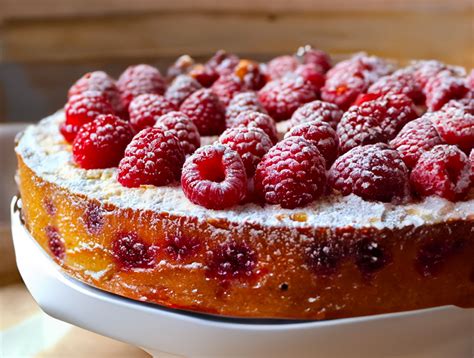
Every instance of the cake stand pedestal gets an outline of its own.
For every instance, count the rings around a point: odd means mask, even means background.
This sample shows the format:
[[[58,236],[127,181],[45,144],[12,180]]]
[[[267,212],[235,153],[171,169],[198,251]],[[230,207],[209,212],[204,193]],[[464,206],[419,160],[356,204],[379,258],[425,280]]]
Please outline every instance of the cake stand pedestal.
[[[23,225],[14,198],[11,206],[12,228],[17,264],[22,277],[30,293],[44,311],[51,316],[83,328],[139,347],[156,356],[165,352],[186,357],[381,357],[389,356],[406,357],[471,357],[473,347],[474,311],[449,306],[399,313],[326,321],[301,322],[238,320],[226,319],[180,311],[165,309],[159,306],[131,300],[96,289],[67,276],[53,260],[42,250]]]

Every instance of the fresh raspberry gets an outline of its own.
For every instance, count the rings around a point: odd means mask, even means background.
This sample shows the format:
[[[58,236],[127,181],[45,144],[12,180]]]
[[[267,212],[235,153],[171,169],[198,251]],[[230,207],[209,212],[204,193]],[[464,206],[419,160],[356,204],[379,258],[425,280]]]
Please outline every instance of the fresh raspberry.
[[[175,78],[181,75],[185,75],[186,74],[191,70],[195,63],[194,59],[188,55],[182,55],[168,68],[166,77],[169,82],[173,81]]]
[[[413,73],[403,69],[396,71],[390,75],[382,77],[370,86],[367,92],[370,94],[375,94],[381,96],[391,93],[392,94],[403,94],[412,99],[414,103],[422,103],[424,99],[424,95],[422,91],[422,87],[420,86]]]
[[[313,144],[314,144],[326,161],[326,167],[329,168],[336,158],[338,153],[338,140],[336,132],[328,123],[320,121],[314,121],[301,124],[292,128],[290,131],[286,133],[285,138],[292,137],[302,137]]]
[[[230,127],[245,126],[251,128],[258,128],[264,131],[275,144],[278,140],[276,126],[274,121],[268,114],[252,111],[242,111],[233,121],[229,121]]]
[[[199,130],[200,135],[206,136],[207,135],[216,135],[221,133],[225,127],[225,110],[218,98],[210,89],[201,89],[190,95],[180,106],[180,111],[184,113],[192,120]]]
[[[263,113],[267,113],[259,101],[256,93],[252,91],[247,92],[243,92],[236,94],[229,104],[226,109],[226,127],[229,128],[234,126],[235,119],[241,112],[248,111],[253,111]]]
[[[443,110],[430,114],[429,118],[435,127],[443,141],[448,144],[457,145],[466,152],[469,152],[474,146],[474,114],[468,112],[469,108],[456,108],[452,105]]]
[[[213,69],[208,67],[201,64],[193,66],[193,67],[189,73],[189,77],[190,76],[199,82],[202,86],[207,88],[209,87],[219,78],[219,74]]]
[[[117,86],[121,92],[124,105],[127,109],[132,100],[136,97],[142,94],[154,94],[163,95],[166,88],[165,82],[159,70],[152,66],[145,64],[138,64],[140,65],[130,66],[122,73],[117,82]]]
[[[226,106],[228,105],[234,96],[234,95],[247,89],[244,85],[242,81],[236,76],[232,75],[226,75],[224,76],[220,76],[218,80],[214,82],[211,87],[212,91],[216,94],[220,101]]]
[[[304,105],[297,109],[293,114],[291,118],[290,124],[292,127],[303,123],[316,121],[320,121],[325,122],[329,124],[335,129],[341,118],[343,114],[343,110],[340,110],[338,106],[332,103],[315,100]]]
[[[178,75],[167,89],[165,94],[165,98],[172,103],[178,108],[186,98],[196,91],[202,88],[201,84],[193,78],[187,75]]]
[[[76,95],[71,96],[65,106],[65,115],[66,119],[65,123],[61,125],[60,130],[66,140],[70,143],[72,143],[78,132],[81,126],[95,119],[98,115],[105,114],[113,114],[114,112],[104,93],[96,91],[87,91]]]
[[[115,260],[125,269],[138,268],[147,268],[152,266],[156,253],[156,247],[150,245],[141,240],[136,233],[132,232],[130,233],[122,232],[117,235],[117,238],[112,243],[112,253]]]
[[[173,133],[162,128],[155,128],[151,127],[143,130],[137,134],[126,148],[124,158],[119,162],[118,180],[124,187],[137,187],[141,185],[147,185],[164,186],[179,179],[185,158],[184,152],[177,137]]]
[[[415,61],[405,69],[413,74],[420,87],[423,88],[430,79],[434,77],[440,72],[447,69],[446,65],[438,61],[434,60],[423,60],[419,61]]]
[[[323,73],[322,75],[316,65],[309,63],[310,64],[299,65],[295,71],[294,74],[301,77],[307,81],[312,85],[314,91],[319,95],[321,89],[324,85],[325,81],[325,77]]]
[[[177,137],[180,143],[185,155],[192,154],[196,149],[200,147],[200,137],[198,129],[189,117],[183,113],[175,111],[174,112],[170,112],[160,117],[156,123],[154,127],[160,127],[165,129],[169,131]]]
[[[425,196],[436,195],[452,201],[461,200],[468,192],[470,187],[471,165],[467,156],[459,149],[455,146],[451,145],[438,145],[421,156],[413,170],[410,178],[412,186],[417,193],[421,196]]]
[[[176,110],[177,109],[174,104],[169,101],[163,96],[154,94],[143,94],[136,97],[131,101],[129,106],[130,122],[137,132],[145,128],[154,126],[154,125],[159,117],[165,114]]]
[[[271,80],[276,80],[281,78],[288,73],[294,72],[298,66],[299,62],[294,56],[288,55],[279,56],[274,58],[268,62],[267,67],[267,73]]]
[[[474,149],[472,149],[469,156],[469,159],[471,167],[471,186],[473,186],[474,184]]]
[[[218,50],[206,63],[206,67],[210,68],[216,71],[219,76],[231,74],[239,62],[239,58],[234,54],[228,53],[223,50]]]
[[[95,71],[87,73],[74,83],[74,85],[68,90],[68,98],[87,91],[96,91],[104,94],[116,113],[120,113],[125,110],[118,87],[116,85],[115,80],[106,73],[102,71]]]
[[[389,94],[386,95],[377,99],[376,102],[380,104],[385,110],[385,114],[380,124],[386,140],[389,140],[395,137],[405,124],[417,118],[418,118],[418,113],[412,100],[407,96],[403,94]]]
[[[386,144],[380,143],[376,144],[368,145],[353,148],[348,152],[338,158],[332,166],[329,172],[329,183],[331,187],[345,196],[351,194],[357,195],[366,200],[388,202],[395,200],[402,200],[409,194],[408,185],[409,181],[408,174],[408,169],[397,151],[389,148]]]
[[[266,81],[266,77],[262,72],[259,64],[256,62],[248,60],[240,60],[234,71],[234,75],[239,78],[246,88],[253,90],[259,90],[265,85]]]
[[[81,168],[88,169],[93,169],[113,167],[117,165],[123,156],[124,150],[133,137],[133,130],[129,123],[113,115],[99,115],[91,122],[84,124],[80,129],[73,143],[72,151],[74,160]]]
[[[360,94],[355,101],[353,105],[354,106],[359,106],[363,103],[365,102],[372,101],[376,100],[383,96],[383,95],[376,93],[363,93],[365,94]]]
[[[474,91],[474,69],[472,69],[470,73],[466,79],[466,83],[468,87],[471,91]]]
[[[465,112],[474,115],[474,98],[463,98],[465,99],[455,100],[451,100],[442,107],[441,110],[443,112],[447,112],[451,110],[451,108],[464,111]]]
[[[394,139],[390,142],[390,146],[398,151],[401,157],[409,169],[413,168],[420,157],[423,153],[432,149],[436,145],[444,143],[433,125],[426,115],[422,117],[406,124]]]
[[[315,65],[318,69],[319,73],[323,74],[327,72],[331,67],[331,60],[329,55],[325,52],[321,50],[312,48],[310,45],[306,45],[299,48],[296,55],[300,60],[302,64],[310,64]]]
[[[325,192],[326,177],[325,160],[318,150],[313,144],[301,137],[290,137],[283,140],[270,149],[268,153],[263,157],[262,161],[258,164],[254,179],[256,192],[268,203],[273,204],[279,204],[284,208],[293,208],[305,205],[321,196]]]
[[[468,91],[464,78],[455,77],[450,71],[444,70],[428,80],[423,90],[426,97],[426,105],[430,111],[434,111],[438,110],[451,99],[459,99],[464,97]]]
[[[258,164],[264,156],[273,145],[272,141],[264,131],[258,128],[250,128],[241,126],[239,127],[230,128],[223,132],[219,138],[219,142],[224,145],[228,146],[239,154],[245,166],[247,175],[248,177],[252,177]]]
[[[308,102],[315,100],[316,96],[312,84],[305,80],[301,76],[289,77],[267,83],[259,92],[259,100],[272,118],[278,121],[289,119],[296,109]]]
[[[250,249],[248,245],[243,242],[239,243],[232,241],[230,242],[220,244],[217,248],[212,251],[207,265],[208,269],[205,275],[211,278],[220,279],[224,281],[235,279],[250,278],[254,273],[257,261],[257,256],[254,250]]]
[[[183,169],[181,180],[182,189],[186,197],[195,204],[211,209],[223,209],[237,204],[245,197],[247,188],[247,179],[245,167],[238,153],[226,146],[218,144],[200,147],[192,156],[187,159]]]

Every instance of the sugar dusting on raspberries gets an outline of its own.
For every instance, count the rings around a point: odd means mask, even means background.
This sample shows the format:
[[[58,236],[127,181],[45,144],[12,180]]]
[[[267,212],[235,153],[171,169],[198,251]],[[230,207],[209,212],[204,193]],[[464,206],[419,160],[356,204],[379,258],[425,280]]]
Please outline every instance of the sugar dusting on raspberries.
[[[245,166],[247,175],[252,177],[258,164],[264,156],[273,145],[272,141],[264,131],[258,128],[252,128],[240,126],[241,127],[230,128],[223,132],[219,138],[219,142],[224,145],[228,146],[239,154]]]
[[[331,59],[329,55],[325,52],[321,50],[313,48],[309,45],[300,47],[297,51],[296,57],[299,58],[301,63],[306,64],[310,64],[316,66],[319,72],[322,74],[326,73],[331,67]]]
[[[266,82],[266,77],[262,72],[259,63],[252,61],[243,59],[245,60],[240,60],[234,71],[234,75],[239,78],[245,87],[252,90],[258,90],[262,88]]]
[[[134,98],[131,102],[129,106],[130,122],[137,132],[145,128],[154,126],[154,125],[159,117],[165,114],[176,110],[177,109],[174,104],[169,101],[163,96],[154,94],[143,94]]]
[[[268,62],[267,67],[267,73],[269,77],[273,80],[281,78],[288,73],[294,72],[299,65],[299,61],[294,56],[288,55],[279,56],[274,58]]]
[[[314,121],[301,124],[292,128],[289,132],[286,133],[285,138],[298,136],[303,138],[314,144],[325,159],[327,168],[328,166],[329,168],[336,158],[338,153],[338,138],[336,132],[328,123],[319,121]]]
[[[117,165],[123,156],[126,147],[133,137],[133,131],[129,123],[113,115],[98,115],[94,121],[87,123],[81,127],[73,143],[72,151],[74,162],[82,168],[87,169],[93,169],[113,167]]]
[[[409,193],[408,186],[409,181],[408,174],[408,169],[401,158],[398,152],[390,148],[385,144],[379,143],[377,144],[367,145],[354,148],[337,159],[329,171],[329,183],[333,189],[339,192],[343,195],[355,194],[366,200],[387,202],[396,201],[403,201]]]
[[[326,176],[325,161],[322,155],[314,145],[302,137],[289,137],[280,142],[269,150],[257,167],[255,178],[255,190],[264,201],[271,204],[279,204],[285,208],[293,208],[305,205],[320,197],[325,192]]]
[[[426,97],[426,105],[430,111],[434,111],[438,110],[451,99],[459,99],[464,97],[468,91],[464,78],[458,77],[454,75],[448,70],[445,70],[438,73],[433,77],[428,80],[424,88],[424,92]]]
[[[238,153],[227,146],[218,144],[201,147],[194,154],[187,159],[182,171],[181,183],[184,194],[192,203],[211,209],[224,209],[237,204],[245,198],[247,187],[247,177],[244,164]]]
[[[316,65],[310,63],[298,66],[294,73],[294,75],[302,77],[304,79],[312,85],[313,91],[319,95],[320,91],[323,86],[325,82],[325,77],[320,71]]]
[[[174,111],[166,114],[160,117],[156,123],[155,127],[163,128],[169,131],[177,137],[183,150],[186,155],[192,154],[200,145],[200,137],[198,129],[188,116],[181,112]]]
[[[254,273],[257,261],[257,255],[245,242],[239,243],[232,241],[230,242],[220,244],[216,249],[212,250],[207,266],[208,270],[206,274],[209,277],[218,279],[225,281],[252,277]]]
[[[392,94],[404,94],[414,101],[414,103],[422,103],[424,99],[424,95],[422,91],[422,88],[416,79],[413,73],[405,69],[401,69],[387,76],[382,77],[379,79],[369,87],[367,93],[374,94],[381,96],[391,93]]]
[[[143,130],[137,134],[126,148],[124,158],[120,161],[118,175],[118,180],[124,187],[137,187],[141,185],[148,185],[163,186],[171,183],[179,179],[181,173],[181,169],[185,159],[185,155],[178,138],[173,133],[162,128],[155,128],[151,127]]]
[[[201,135],[216,135],[221,133],[225,128],[225,110],[218,98],[210,89],[201,89],[190,95],[180,106],[180,111],[186,114],[194,123],[197,127]]]
[[[236,54],[229,53],[222,49],[219,50],[206,62],[205,67],[210,68],[217,72],[217,74],[221,76],[223,75],[227,75],[233,72],[235,68],[239,62],[239,58]]]
[[[58,229],[56,227],[52,226],[46,226],[45,229],[45,233],[48,240],[48,246],[52,254],[57,258],[61,260],[64,259],[65,255],[65,246],[64,241],[60,234]]]
[[[456,109],[452,103],[451,106],[444,108],[441,111],[430,113],[429,117],[443,141],[448,144],[453,144],[458,146],[466,152],[469,152],[474,146],[474,114],[469,112],[469,108],[460,106]]]
[[[228,105],[234,96],[234,95],[247,89],[241,79],[234,75],[227,75],[225,76],[220,76],[218,80],[214,82],[211,87],[212,91],[216,94],[219,99],[224,106]]]
[[[257,112],[266,113],[266,112],[262,105],[259,101],[256,93],[252,91],[237,93],[226,108],[226,128],[234,127],[235,118],[242,112],[247,111],[253,111]]]
[[[141,240],[136,233],[129,233],[123,232],[118,234],[116,239],[112,243],[112,255],[122,268],[126,269],[151,267],[153,265],[156,253],[156,247],[148,244]]]
[[[191,95],[194,92],[202,88],[201,84],[193,78],[187,75],[178,75],[167,89],[165,94],[165,98],[172,103],[177,107],[179,107],[185,99]]]
[[[471,185],[471,164],[466,154],[455,146],[442,144],[435,147],[421,156],[411,173],[410,180],[413,188],[417,194],[423,197],[433,195],[439,196],[452,201],[461,200],[465,197]]]
[[[233,127],[242,126],[246,126],[252,128],[258,128],[264,131],[269,137],[273,143],[276,143],[278,139],[276,126],[274,121],[268,114],[252,111],[243,111],[233,120],[229,124]]]
[[[291,118],[290,124],[292,127],[303,123],[317,121],[327,122],[329,124],[335,129],[343,114],[343,111],[335,104],[318,100],[315,100],[304,105],[297,109],[293,114]]]
[[[269,82],[259,91],[259,100],[272,118],[277,121],[289,119],[296,110],[301,106],[316,99],[316,95],[312,86],[309,82],[298,76],[294,77],[292,76]]]

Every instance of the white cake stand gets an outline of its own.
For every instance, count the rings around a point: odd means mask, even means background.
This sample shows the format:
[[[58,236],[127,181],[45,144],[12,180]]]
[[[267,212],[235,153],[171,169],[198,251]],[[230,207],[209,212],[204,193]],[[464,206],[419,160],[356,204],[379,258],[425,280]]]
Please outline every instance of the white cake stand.
[[[387,356],[408,357],[471,357],[473,350],[474,311],[450,306],[392,314],[326,321],[301,322],[261,321],[224,319],[162,308],[158,306],[134,301],[93,288],[65,275],[58,266],[40,247],[21,223],[15,197],[12,203],[12,228],[17,265],[27,287],[41,308],[51,316],[83,328],[140,347],[156,357],[161,351],[188,357],[383,357]]]

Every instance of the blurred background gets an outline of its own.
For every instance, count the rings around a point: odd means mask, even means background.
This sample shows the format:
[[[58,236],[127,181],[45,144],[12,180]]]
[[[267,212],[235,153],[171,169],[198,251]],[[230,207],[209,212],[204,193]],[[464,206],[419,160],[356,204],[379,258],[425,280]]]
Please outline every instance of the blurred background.
[[[432,58],[469,68],[474,67],[474,0],[360,0],[356,1],[340,0],[230,0],[226,1],[206,0],[101,0],[0,0],[0,155],[2,167],[0,176],[0,328],[9,332],[20,322],[39,312],[23,286],[16,284],[20,279],[15,266],[9,226],[9,203],[16,190],[13,178],[16,162],[13,152],[13,136],[29,122],[36,122],[64,105],[68,87],[84,73],[93,70],[104,70],[116,78],[128,65],[143,62],[156,65],[164,72],[177,56],[186,53],[198,59],[205,59],[221,48],[258,60],[266,60],[278,54],[293,53],[300,45],[311,44],[328,52],[337,58],[360,50],[404,62],[413,59]],[[72,331],[60,326],[71,337],[55,348],[43,349],[43,356],[80,356],[93,354],[97,356],[141,356],[139,351],[79,330]],[[32,356],[28,352],[16,356]],[[6,348],[4,338],[0,348]]]

